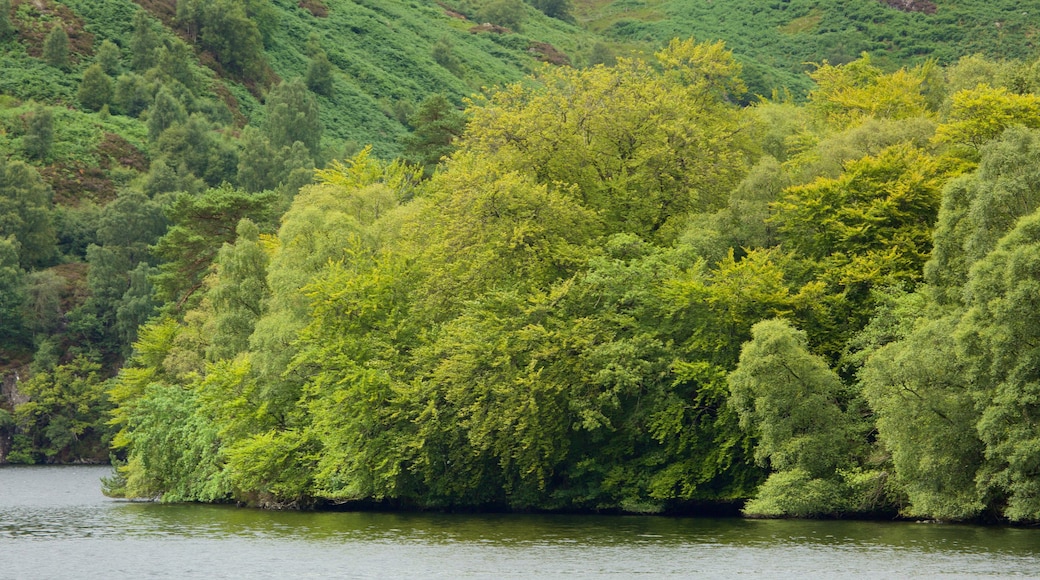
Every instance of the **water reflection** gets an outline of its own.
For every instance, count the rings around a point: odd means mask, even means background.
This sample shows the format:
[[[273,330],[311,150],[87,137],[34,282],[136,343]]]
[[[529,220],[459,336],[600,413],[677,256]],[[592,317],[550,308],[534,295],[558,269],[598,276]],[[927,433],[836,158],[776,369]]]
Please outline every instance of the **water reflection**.
[[[100,496],[98,481],[105,468],[0,468],[0,577],[67,577],[68,562],[75,562],[77,577],[198,576],[221,578],[337,577],[628,577],[636,575],[666,577],[767,575],[777,577],[802,577],[809,575],[976,577],[990,575],[1040,576],[1040,530],[908,523],[705,519],[626,516],[465,515],[417,513],[343,513],[275,512],[221,506],[167,505],[114,501]]]

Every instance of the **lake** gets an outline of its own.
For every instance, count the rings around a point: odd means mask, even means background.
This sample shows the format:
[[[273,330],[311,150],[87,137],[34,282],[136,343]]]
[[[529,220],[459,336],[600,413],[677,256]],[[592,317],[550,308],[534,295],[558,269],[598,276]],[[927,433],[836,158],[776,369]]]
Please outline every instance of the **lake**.
[[[768,577],[773,578],[838,577],[902,578],[909,577],[1040,577],[1040,529],[888,522],[761,520],[627,516],[518,515],[465,515],[418,513],[280,512],[218,506],[157,504],[111,500],[101,495],[99,479],[111,472],[107,466],[17,467],[0,467],[0,578],[617,578]]]

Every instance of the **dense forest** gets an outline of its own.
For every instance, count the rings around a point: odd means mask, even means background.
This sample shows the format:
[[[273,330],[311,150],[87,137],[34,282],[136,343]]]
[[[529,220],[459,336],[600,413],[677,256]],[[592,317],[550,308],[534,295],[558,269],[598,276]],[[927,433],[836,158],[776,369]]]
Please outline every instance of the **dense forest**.
[[[114,462],[107,493],[125,497],[289,507],[373,504],[422,509],[602,510],[656,513],[732,504],[752,516],[910,517],[949,520],[1040,522],[1040,165],[1040,78],[1025,3],[854,2],[839,12],[828,2],[731,3],[532,0],[421,2],[326,0],[0,1],[0,462]],[[996,22],[960,44],[951,22]]]

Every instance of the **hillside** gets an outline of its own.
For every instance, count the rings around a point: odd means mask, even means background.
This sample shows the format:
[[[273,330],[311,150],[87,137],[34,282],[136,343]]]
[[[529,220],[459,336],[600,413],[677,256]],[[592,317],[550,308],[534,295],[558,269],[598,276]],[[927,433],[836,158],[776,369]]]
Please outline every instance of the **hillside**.
[[[675,37],[693,37],[702,41],[723,40],[744,64],[745,79],[753,93],[769,96],[773,87],[787,87],[802,97],[812,86],[804,72],[824,60],[836,65],[856,59],[863,52],[869,52],[877,63],[891,70],[931,58],[946,66],[964,55],[979,54],[992,58],[1027,59],[1036,56],[1040,3],[1036,1],[996,0],[991,2],[926,0],[693,0],[577,0],[575,13],[582,25],[618,43],[640,42],[659,45]]]

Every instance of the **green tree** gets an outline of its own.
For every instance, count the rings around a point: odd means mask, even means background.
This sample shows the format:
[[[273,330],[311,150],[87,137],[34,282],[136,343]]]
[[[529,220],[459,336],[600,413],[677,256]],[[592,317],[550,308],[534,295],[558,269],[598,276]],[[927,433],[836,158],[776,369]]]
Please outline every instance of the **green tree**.
[[[183,106],[166,88],[162,86],[156,94],[148,115],[148,135],[150,140],[155,141],[168,128],[177,123],[184,123],[187,119],[187,114]]]
[[[0,0],[0,40],[6,40],[12,36],[16,31],[11,21],[10,15],[11,13],[11,4],[10,0]]]
[[[114,109],[119,113],[133,117],[137,117],[151,105],[154,101],[149,84],[142,76],[135,73],[121,74],[116,80],[113,95]]]
[[[333,93],[333,67],[324,50],[319,50],[311,55],[311,59],[306,72],[305,81],[308,88],[312,91],[316,93],[327,97],[331,97]]]
[[[759,322],[752,328],[752,340],[743,346],[738,366],[729,377],[732,404],[739,414],[741,427],[756,435],[755,459],[774,471],[754,501],[745,506],[745,512],[769,515],[802,515],[843,513],[845,492],[837,475],[837,469],[850,467],[855,455],[862,426],[848,407],[850,397],[839,378],[821,357],[808,352],[806,335],[781,319]],[[806,497],[816,500],[807,504],[789,496],[793,486],[803,485]]]
[[[77,93],[77,98],[84,107],[90,110],[97,111],[111,102],[113,95],[113,81],[104,71],[100,64],[95,63],[86,69]]]
[[[236,239],[234,245],[226,244],[222,247],[215,260],[217,277],[213,287],[207,292],[215,310],[213,343],[207,353],[211,360],[228,359],[248,349],[250,336],[257,322],[263,314],[263,305],[270,293],[266,278],[269,258],[259,243],[259,231],[256,225],[247,219],[243,219],[236,228]]]
[[[54,371],[36,374],[19,387],[29,400],[15,408],[15,417],[22,431],[31,435],[34,454],[48,461],[66,462],[75,458],[99,461],[107,458],[110,433],[107,423],[110,405],[100,373],[100,365],[79,356],[70,363],[57,367]]]
[[[479,10],[478,17],[481,22],[487,22],[508,28],[516,32],[520,32],[522,24],[526,16],[523,2],[520,0],[492,0]]]
[[[976,476],[983,463],[983,446],[976,430],[979,415],[968,376],[967,360],[959,351],[955,338],[960,315],[953,313],[934,318],[920,316],[930,308],[924,294],[911,294],[890,298],[857,340],[869,343],[866,361],[858,375],[864,396],[875,414],[879,440],[890,453],[896,479],[910,502],[903,510],[907,516],[958,520],[976,517],[985,506],[976,484]]]
[[[56,68],[65,70],[69,65],[69,39],[62,23],[59,20],[51,29],[44,41],[42,54],[45,61],[48,64]]]
[[[160,45],[160,39],[158,34],[153,28],[152,20],[142,8],[135,13],[132,23],[133,30],[129,45],[131,56],[131,67],[134,71],[142,72],[156,65],[156,51]]]
[[[258,223],[269,223],[276,195],[271,192],[252,194],[224,185],[218,188],[209,189],[200,195],[180,194],[166,210],[171,225],[165,235],[156,243],[152,251],[163,260],[159,273],[153,280],[157,294],[164,302],[175,303],[178,309],[201,288],[206,274],[223,244],[234,242],[237,223],[246,216]]]
[[[214,53],[218,61],[231,72],[246,78],[257,80],[261,78],[266,65],[264,60],[262,35],[256,23],[247,16],[245,5],[239,0],[215,0],[206,3],[203,9],[200,31],[200,39],[203,46]]]
[[[569,22],[574,20],[572,15],[573,5],[571,0],[529,0],[530,4],[548,16]]]
[[[39,104],[34,109],[28,121],[28,129],[22,140],[23,149],[31,159],[45,160],[50,154],[53,143],[53,114],[51,109]]]
[[[307,148],[312,158],[319,157],[322,129],[317,100],[308,91],[303,81],[298,78],[289,81],[285,81],[274,87],[268,95],[266,102],[266,122],[264,129],[272,147],[277,150],[291,145],[297,141],[302,142]]]
[[[1040,326],[1036,313],[1040,306],[1040,213],[1035,211],[1021,219],[987,256],[973,265],[965,289],[969,307],[963,319],[959,333],[971,367],[969,375],[980,389],[975,394],[976,407],[982,411],[976,428],[984,445],[987,461],[977,479],[979,488],[998,505],[1003,505],[1003,515],[1014,521],[1040,521],[1040,478],[1037,467],[1040,432],[1040,375],[1035,344],[1040,337]]]
[[[0,343],[4,352],[11,353],[24,343],[26,337],[23,316],[24,303],[26,299],[25,286],[25,271],[19,266],[18,242],[12,235],[0,239]]]
[[[19,263],[26,269],[48,265],[55,256],[57,241],[51,218],[51,190],[32,166],[20,161],[8,161],[0,156],[0,237],[14,236],[19,246]]]
[[[441,36],[434,44],[431,49],[431,56],[435,62],[457,76],[461,76],[464,71],[462,62],[455,52],[454,46],[447,36]]]
[[[456,140],[463,134],[466,124],[466,116],[451,104],[443,94],[437,93],[426,98],[409,121],[414,131],[404,139],[404,156],[411,161],[423,166],[427,176],[432,175],[433,170],[442,159],[448,157],[456,148]]]
[[[542,70],[538,84],[513,85],[494,94],[482,107],[471,109],[467,134],[459,143],[460,149],[495,157],[505,167],[532,175],[540,183],[574,186],[573,192],[582,204],[601,213],[611,232],[627,231],[664,241],[674,240],[691,212],[717,209],[745,171],[750,121],[727,100],[731,94],[742,92],[737,61],[719,45],[677,41],[656,55],[660,68],[638,60],[624,60],[615,68],[598,67],[582,70],[561,67]]]
[[[122,55],[120,47],[110,40],[106,38],[98,48],[95,55],[95,63],[99,64],[106,75],[114,78],[120,74],[122,67]]]

